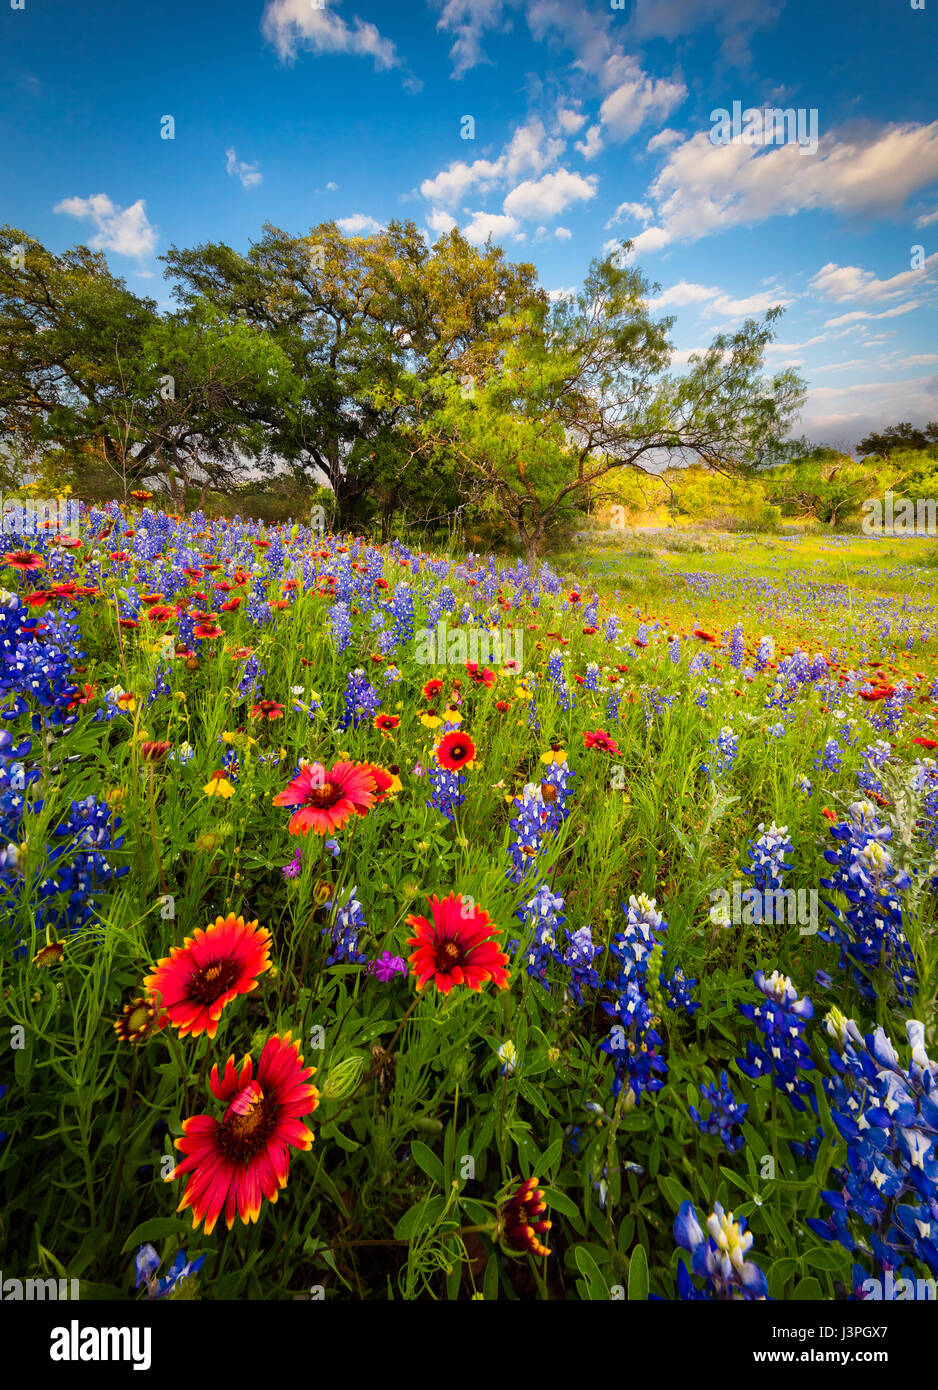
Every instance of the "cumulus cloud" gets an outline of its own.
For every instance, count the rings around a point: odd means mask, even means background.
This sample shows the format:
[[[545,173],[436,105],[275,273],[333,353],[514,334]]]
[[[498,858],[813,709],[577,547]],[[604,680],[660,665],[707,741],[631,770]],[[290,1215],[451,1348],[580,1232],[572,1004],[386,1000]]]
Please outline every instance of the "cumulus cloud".
[[[572,108],[567,108],[560,106],[557,111],[557,123],[560,129],[568,136],[578,133],[587,121],[587,116],[583,113]]]
[[[929,420],[938,417],[938,375],[927,375],[900,380],[895,379],[852,384],[848,386],[814,387],[809,389],[799,428],[815,439],[843,438],[852,444],[874,429],[880,429],[886,421],[899,419],[914,420]]]
[[[527,180],[515,187],[506,197],[503,205],[504,211],[509,217],[532,220],[555,217],[576,201],[587,201],[595,196],[598,180],[596,175],[583,176],[561,168],[535,181]]]
[[[665,149],[676,143],[681,143],[684,138],[678,131],[670,128],[664,128],[648,140],[646,148],[648,152],[654,153],[661,149]]]
[[[517,237],[521,230],[518,222],[511,216],[481,212],[473,213],[472,221],[463,228],[464,237],[473,245],[480,246],[490,237],[497,242],[510,235]]]
[[[617,53],[610,57],[603,69],[600,78],[603,87],[610,89],[600,108],[600,118],[611,139],[619,141],[627,140],[649,120],[666,118],[686,97],[687,90],[682,81],[649,77],[631,55]]]
[[[427,216],[427,223],[430,229],[439,236],[446,234],[457,225],[455,219],[443,210],[434,208]]]
[[[266,38],[273,44],[282,60],[287,61],[294,59],[299,49],[307,49],[318,55],[331,54],[349,54],[373,58],[375,70],[386,70],[400,65],[401,61],[393,42],[382,36],[376,26],[355,16],[350,24],[330,8],[331,0],[323,0],[322,8],[314,8],[308,0],[268,0],[262,19],[262,30]]]
[[[235,148],[229,148],[226,152],[226,169],[229,175],[239,177],[242,187],[247,188],[258,186],[262,181],[262,175],[257,164],[250,164],[237,160]]]
[[[866,138],[831,135],[822,138],[816,155],[803,155],[796,144],[773,146],[710,143],[709,133],[700,132],[673,150],[647,192],[656,205],[660,226],[643,233],[644,249],[651,250],[678,241],[691,242],[719,230],[808,210],[825,210],[845,215],[879,213],[902,207],[912,194],[938,180],[938,123],[926,125],[907,123],[882,128]]]
[[[626,201],[619,204],[611,218],[605,224],[606,230],[627,219],[639,221],[644,225],[651,221],[654,215],[653,209],[646,204]]]
[[[455,161],[433,178],[424,180],[420,186],[420,192],[430,202],[452,206],[463,201],[469,192],[484,193],[501,184],[513,181],[525,173],[537,175],[554,163],[564,149],[564,141],[556,137],[549,137],[541,120],[535,118],[516,129],[502,153],[494,160],[482,158],[470,162]]]
[[[383,225],[372,217],[362,213],[357,213],[345,218],[337,219],[337,225],[345,236],[352,236],[373,235],[383,230]]]
[[[879,320],[895,318],[910,312],[919,306],[919,301],[915,300],[893,307],[878,313],[867,311],[852,311],[825,321],[825,327],[832,327],[864,320]]]
[[[655,297],[651,302],[654,307],[674,306],[681,307],[714,299],[721,293],[718,288],[705,286],[682,280],[665,290]]]
[[[157,230],[148,222],[145,200],[141,199],[123,210],[106,195],[98,194],[87,198],[71,197],[60,201],[52,210],[83,220],[91,220],[98,230],[88,243],[90,249],[111,251],[124,256],[140,258],[153,254],[157,240]]]
[[[558,226],[555,230],[554,234],[555,238],[563,240],[569,240],[572,236],[571,230],[562,226]]]
[[[481,63],[489,62],[482,47],[482,38],[485,30],[503,25],[504,0],[442,0],[442,11],[436,26],[438,30],[452,33],[456,36],[449,55],[453,63],[452,77],[459,78],[467,71]]]
[[[584,140],[575,142],[575,148],[587,161],[595,158],[601,151],[603,146],[601,126],[597,124],[590,127],[587,132]]]
[[[921,269],[901,272],[887,279],[878,279],[873,272],[854,266],[839,266],[834,263],[828,263],[811,278],[810,285],[818,294],[838,302],[852,301],[875,302],[897,298],[910,291],[919,289],[938,263],[938,252],[927,258]]]

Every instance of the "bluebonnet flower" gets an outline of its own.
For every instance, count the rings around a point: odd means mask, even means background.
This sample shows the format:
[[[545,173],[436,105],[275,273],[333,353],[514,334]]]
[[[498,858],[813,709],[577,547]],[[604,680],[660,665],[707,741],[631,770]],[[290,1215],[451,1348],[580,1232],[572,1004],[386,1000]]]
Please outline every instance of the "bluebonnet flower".
[[[359,934],[366,926],[362,908],[357,898],[357,887],[353,886],[349,891],[343,906],[337,908],[333,923],[323,929],[323,934],[331,933],[331,948],[326,960],[326,965],[330,966],[341,963],[358,964],[364,963],[367,958],[359,949]],[[326,906],[331,909],[336,904],[337,900],[333,898]]]
[[[343,653],[352,642],[352,630],[349,606],[345,603],[336,602],[331,609],[330,619],[332,630],[338,653]]]
[[[693,1105],[688,1112],[702,1133],[709,1135],[718,1135],[729,1153],[733,1153],[742,1147],[744,1140],[741,1127],[748,1110],[748,1104],[736,1101],[730,1088],[727,1074],[724,1069],[721,1074],[719,1089],[715,1083],[710,1085],[704,1084],[699,1087],[701,1099],[710,1102],[711,1114],[705,1120]]]
[[[548,833],[548,809],[539,786],[527,783],[521,795],[513,798],[514,815],[510,819],[510,828],[514,833],[509,845],[509,852],[512,862],[508,875],[515,884],[519,884],[527,878],[533,877],[537,872],[534,861]]]
[[[908,1019],[906,1029],[911,1055],[906,1067],[881,1027],[864,1039],[854,1022],[835,1009],[827,1017],[824,1024],[831,1040],[830,1059],[834,1075],[827,1083],[832,1118],[848,1149],[844,1167],[833,1174],[838,1186],[822,1194],[832,1213],[828,1219],[807,1219],[812,1229],[825,1240],[837,1241],[851,1253],[859,1250],[872,1255],[882,1271],[895,1271],[904,1259],[917,1258],[938,1275],[938,1081],[938,1065],[929,1059],[924,1046],[925,1031],[922,1022]]]
[[[569,987],[570,993],[577,1005],[582,1008],[584,1003],[582,991],[585,986],[595,990],[600,986],[599,976],[594,964],[595,959],[606,949],[602,944],[593,944],[590,927],[586,926],[574,933],[566,932],[568,943],[563,955],[563,963],[570,972]]]
[[[830,772],[837,771],[842,767],[842,750],[836,738],[830,738],[826,742],[823,752],[819,752],[815,757],[814,766],[819,769],[823,769]]]
[[[561,926],[564,921],[563,898],[552,893],[547,884],[541,884],[535,893],[516,913],[527,929],[524,940],[524,952],[527,974],[538,981],[548,992],[550,987],[547,981],[547,968],[551,961],[560,962],[562,958],[557,946]]]
[[[912,950],[903,928],[902,895],[911,884],[908,875],[894,865],[886,846],[892,838],[892,829],[881,825],[871,804],[863,800],[851,804],[847,820],[830,828],[838,848],[825,850],[825,859],[836,867],[833,877],[821,880],[822,887],[840,892],[848,903],[846,909],[825,901],[832,920],[828,929],[819,933],[820,939],[840,946],[839,968],[850,970],[864,998],[874,1002],[878,985],[884,974],[892,977],[900,1002],[909,1003],[917,986],[917,970]]]
[[[745,656],[745,642],[743,634],[743,627],[741,623],[737,623],[733,628],[729,650],[729,662],[737,670],[742,666]]]
[[[207,1256],[203,1255],[192,1261],[188,1261],[185,1250],[180,1250],[165,1276],[157,1279],[156,1275],[160,1264],[160,1259],[152,1245],[146,1244],[139,1248],[135,1257],[136,1279],[135,1288],[139,1289],[143,1283],[146,1287],[148,1300],[169,1297],[180,1282],[197,1273],[201,1268]]]
[[[737,1221],[717,1203],[706,1224],[706,1235],[699,1223],[695,1209],[691,1201],[684,1201],[674,1222],[674,1234],[676,1242],[691,1254],[691,1272],[707,1282],[704,1290],[697,1290],[684,1262],[678,1264],[678,1292],[681,1300],[760,1300],[768,1297],[767,1279],[757,1265],[745,1259],[752,1249],[753,1237],[742,1217]]]
[[[765,1040],[761,1046],[747,1039],[745,1058],[737,1058],[737,1063],[742,1073],[754,1079],[771,1074],[776,1088],[787,1096],[795,1108],[802,1112],[805,1108],[803,1096],[813,1097],[813,1087],[798,1072],[813,1070],[814,1066],[803,1035],[806,1022],[813,1017],[813,1005],[807,997],[799,999],[791,980],[776,970],[768,977],[758,969],[751,978],[764,997],[766,1002],[755,1005],[741,1004],[738,1009],[744,1017],[756,1023]]]
[[[446,770],[434,763],[428,768],[431,786],[431,799],[425,804],[430,808],[438,810],[449,820],[453,822],[455,809],[464,802],[464,796],[461,789],[466,780],[462,772]]]
[[[565,674],[562,655],[559,649],[554,649],[550,654],[547,665],[547,675],[554,688],[560,708],[566,712],[571,708],[572,701]]]
[[[343,730],[371,720],[381,706],[381,697],[372,685],[368,682],[363,669],[358,668],[348,674],[346,691],[344,695],[344,709],[339,721],[339,728]]]

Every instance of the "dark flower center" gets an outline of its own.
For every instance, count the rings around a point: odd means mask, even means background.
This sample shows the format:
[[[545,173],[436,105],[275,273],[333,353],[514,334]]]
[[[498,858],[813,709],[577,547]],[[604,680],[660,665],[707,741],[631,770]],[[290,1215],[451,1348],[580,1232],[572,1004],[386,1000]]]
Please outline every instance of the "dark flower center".
[[[233,959],[214,962],[195,971],[189,981],[189,997],[201,1005],[209,1005],[226,992],[237,978],[239,973],[239,967]]]
[[[275,1128],[280,1107],[273,1099],[265,1096],[261,1086],[255,1081],[248,1084],[233,1101],[218,1129],[218,1144],[227,1159],[235,1162],[248,1160],[264,1150]]]
[[[314,809],[326,809],[334,805],[338,799],[338,794],[334,785],[328,782],[322,786],[310,788],[306,802],[307,806]]]

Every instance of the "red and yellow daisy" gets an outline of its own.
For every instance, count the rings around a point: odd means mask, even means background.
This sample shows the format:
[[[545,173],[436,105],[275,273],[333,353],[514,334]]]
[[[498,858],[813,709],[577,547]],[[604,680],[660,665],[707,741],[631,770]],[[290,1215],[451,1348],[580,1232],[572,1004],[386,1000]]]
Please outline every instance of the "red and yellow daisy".
[[[18,550],[6,554],[0,560],[0,564],[16,569],[24,573],[36,572],[46,567],[46,562],[40,555],[23,550]]]
[[[260,701],[251,708],[251,717],[255,719],[261,719],[274,720],[283,717],[284,707],[280,704],[272,700],[265,699]]]
[[[583,736],[584,747],[588,749],[595,748],[614,756],[619,756],[621,751],[617,743],[601,729],[593,731],[584,731]]]
[[[179,1030],[180,1036],[206,1034],[214,1039],[223,1008],[233,999],[256,988],[258,976],[270,967],[270,933],[255,921],[245,923],[244,918],[230,914],[219,918],[206,929],[197,928],[192,938],[186,938],[183,946],[173,948],[169,956],[159,961],[154,972],[144,980],[144,985],[166,1012],[169,1022]]]
[[[398,716],[385,713],[379,713],[375,718],[373,722],[375,728],[386,737],[392,736],[399,726],[400,720]]]
[[[222,1214],[230,1231],[237,1215],[244,1224],[258,1220],[262,1198],[276,1202],[289,1177],[290,1148],[310,1150],[314,1134],[302,1120],[316,1109],[320,1093],[308,1081],[316,1069],[304,1067],[298,1046],[288,1034],[271,1036],[262,1051],[255,1077],[252,1058],[246,1055],[239,1073],[231,1055],[221,1078],[216,1064],[209,1080],[213,1096],[228,1104],[221,1121],[206,1113],[183,1121],[184,1136],[174,1142],[185,1157],[165,1180],[191,1174],[177,1211],[192,1208],[193,1229],[203,1221],[205,1234],[210,1234]]]
[[[445,735],[435,749],[435,755],[439,766],[447,770],[455,771],[472,762],[476,754],[476,749],[472,739],[465,733],[455,731]]]
[[[442,994],[448,995],[454,985],[464,985],[477,992],[489,979],[500,989],[508,986],[508,956],[499,949],[498,941],[490,938],[499,931],[485,910],[452,892],[442,901],[435,895],[428,898],[433,918],[432,924],[422,915],[409,915],[405,921],[416,933],[406,943],[416,948],[409,958],[419,992],[431,979]]]
[[[364,816],[376,802],[379,788],[371,765],[339,761],[328,772],[323,764],[317,763],[304,767],[285,789],[272,798],[276,806],[296,807],[288,826],[290,834],[328,834],[344,825],[351,815]]]
[[[550,1254],[550,1250],[538,1239],[538,1235],[545,1234],[551,1227],[552,1223],[541,1215],[547,1210],[543,1192],[537,1188],[538,1179],[534,1177],[524,1181],[498,1208],[498,1224],[497,1233],[507,1250],[518,1253],[529,1253],[544,1258]]]

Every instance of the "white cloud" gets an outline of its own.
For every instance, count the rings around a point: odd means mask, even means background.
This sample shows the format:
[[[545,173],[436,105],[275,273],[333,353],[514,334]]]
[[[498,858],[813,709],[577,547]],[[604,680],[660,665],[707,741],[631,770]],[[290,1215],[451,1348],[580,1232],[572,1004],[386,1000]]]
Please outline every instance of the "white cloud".
[[[646,148],[648,152],[654,152],[667,148],[671,145],[682,142],[684,138],[678,131],[670,128],[664,128],[648,140]]]
[[[570,108],[558,107],[557,114],[557,122],[560,129],[568,136],[578,133],[587,120],[587,116],[581,112]]]
[[[856,301],[871,303],[896,298],[914,289],[919,289],[930,274],[933,267],[938,266],[938,252],[927,258],[920,269],[900,272],[886,280],[880,280],[872,272],[856,266],[839,266],[834,263],[828,263],[811,278],[810,286],[823,296],[837,302]]]
[[[903,366],[911,366],[930,365],[938,362],[938,354],[930,353],[905,356],[898,365]]]
[[[426,220],[431,230],[439,236],[446,234],[456,226],[456,220],[443,210],[434,208],[427,216]]]
[[[667,289],[650,301],[653,307],[673,306],[680,307],[715,299],[721,294],[720,289],[682,280]]]
[[[474,213],[471,222],[462,229],[465,237],[472,245],[481,246],[490,236],[496,243],[511,234],[517,238],[521,227],[514,217],[478,211]]]
[[[537,181],[524,181],[512,190],[504,200],[504,212],[511,217],[526,219],[550,218],[559,214],[574,202],[587,201],[595,196],[598,179],[596,175],[582,176],[563,168],[553,173],[547,174]]]
[[[915,228],[921,229],[938,222],[938,208],[931,213],[918,217],[915,222]]]
[[[453,63],[452,77],[458,78],[475,66],[489,61],[483,51],[481,41],[484,31],[499,24],[502,20],[503,0],[443,0],[442,12],[436,27],[440,30],[455,33],[456,37],[450,52]]]
[[[913,301],[876,313],[868,311],[853,311],[825,321],[825,328],[863,320],[876,320],[889,319],[906,314],[919,306],[919,301]]]
[[[400,65],[401,60],[392,41],[382,36],[376,26],[354,16],[350,25],[329,7],[333,0],[323,0],[323,8],[314,8],[308,0],[268,0],[262,19],[261,27],[266,38],[273,44],[282,60],[293,60],[301,47],[317,54],[348,54],[371,57],[377,70],[385,70]]]
[[[78,197],[66,198],[54,206],[54,212],[66,214],[81,219],[92,219],[97,229],[96,235],[87,242],[91,249],[111,251],[121,255],[140,258],[150,255],[154,252],[157,240],[157,229],[150,225],[146,215],[146,204],[143,198],[123,210],[106,195],[98,194],[85,199]]]
[[[637,255],[655,252],[667,244],[669,240],[668,234],[660,228],[653,227],[640,232],[633,240],[633,254]]]
[[[516,129],[507,145],[495,160],[481,158],[469,163],[456,160],[434,178],[425,180],[420,184],[420,192],[428,201],[452,206],[462,201],[471,189],[483,194],[499,184],[513,181],[525,173],[538,174],[555,162],[564,149],[564,140],[554,137],[548,137],[542,120],[535,118]]]
[[[345,218],[337,219],[337,225],[345,236],[373,235],[383,230],[383,225],[372,217],[362,213],[357,213]]]
[[[881,212],[902,207],[910,195],[938,179],[938,120],[928,125],[898,124],[883,128],[866,141],[831,134],[823,138],[815,155],[804,155],[796,144],[767,147],[738,144],[712,144],[708,133],[700,132],[674,149],[650,187],[649,195],[656,203],[661,226],[644,233],[647,250],[677,241],[695,241],[718,230],[809,210],[826,210],[845,215]],[[652,231],[660,233],[653,248]]]
[[[631,55],[615,52],[606,62],[600,75],[601,85],[609,91],[600,108],[600,119],[613,139],[620,141],[628,139],[648,120],[665,118],[687,96],[687,90],[682,81],[649,77]]]
[[[553,302],[575,299],[577,293],[575,287],[569,287],[565,288],[559,288],[548,291],[548,299]]]
[[[611,228],[626,218],[639,221],[644,225],[651,221],[654,215],[653,209],[646,204],[625,201],[619,204],[614,214],[605,224],[605,229]]]
[[[569,240],[572,236],[571,230],[563,226],[559,226],[555,229],[554,234],[555,238],[562,240]]]
[[[248,164],[237,159],[235,149],[230,147],[226,152],[226,169],[229,175],[239,177],[243,188],[258,186],[262,181],[262,175],[257,164]]]
[[[602,151],[603,145],[601,130],[601,126],[597,124],[589,127],[585,139],[575,143],[575,149],[587,160],[593,159]]]
[[[799,426],[814,438],[844,438],[854,442],[869,432],[895,420],[929,420],[938,417],[938,374],[908,379],[866,382],[843,386],[810,388]]]

